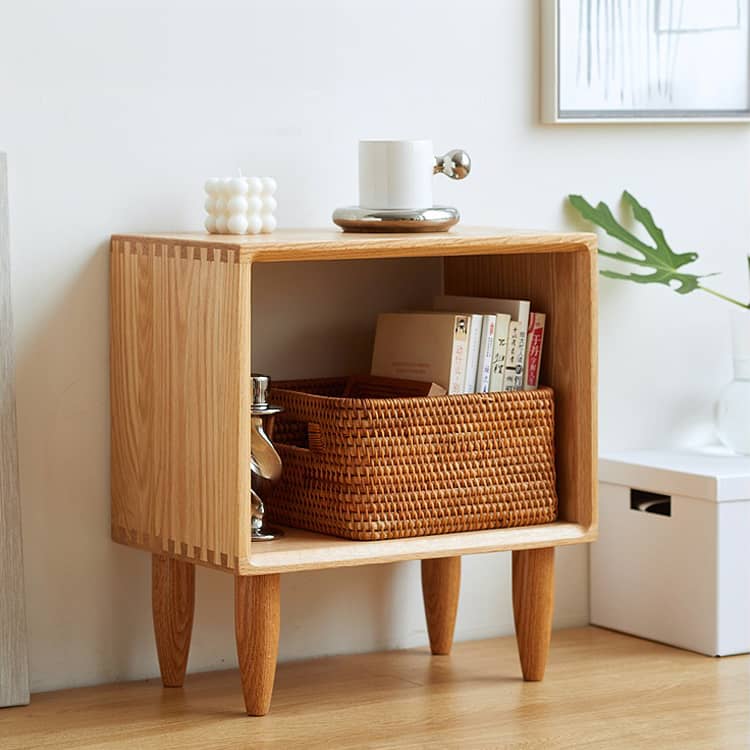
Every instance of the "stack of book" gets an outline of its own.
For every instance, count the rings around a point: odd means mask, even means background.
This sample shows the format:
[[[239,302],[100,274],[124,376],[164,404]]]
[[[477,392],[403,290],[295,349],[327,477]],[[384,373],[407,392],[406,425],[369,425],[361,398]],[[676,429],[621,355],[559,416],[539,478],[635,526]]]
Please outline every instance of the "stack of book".
[[[546,314],[530,311],[530,301],[454,296],[437,296],[434,301],[434,311],[385,313],[378,317],[371,373],[378,376],[433,382],[445,388],[449,394],[474,393],[536,389],[538,385]]]

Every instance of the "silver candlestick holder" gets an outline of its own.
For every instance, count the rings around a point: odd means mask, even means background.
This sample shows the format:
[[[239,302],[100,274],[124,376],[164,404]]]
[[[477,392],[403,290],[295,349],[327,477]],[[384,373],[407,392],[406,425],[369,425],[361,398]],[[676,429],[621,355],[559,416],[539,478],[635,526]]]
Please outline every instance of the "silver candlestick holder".
[[[268,403],[268,395],[270,388],[270,377],[254,373],[251,377],[252,382],[251,431],[251,496],[252,500],[251,517],[251,541],[269,541],[283,536],[283,531],[266,525],[264,521],[265,508],[261,494],[267,492],[280,477],[282,469],[281,459],[267,433],[272,431],[273,416],[283,411],[282,407],[272,405]]]

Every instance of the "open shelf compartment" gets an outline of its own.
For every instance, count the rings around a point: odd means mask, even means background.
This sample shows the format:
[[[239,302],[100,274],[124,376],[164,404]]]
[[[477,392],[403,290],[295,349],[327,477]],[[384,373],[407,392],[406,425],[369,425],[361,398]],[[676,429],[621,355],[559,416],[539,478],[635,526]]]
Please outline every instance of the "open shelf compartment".
[[[281,232],[265,237],[186,235],[114,236],[111,248],[112,533],[115,541],[242,575],[248,575],[580,543],[596,538],[596,382],[595,237],[587,234],[544,234],[494,230],[464,230],[432,235],[347,235],[340,232]],[[535,308],[549,314],[541,381],[555,389],[559,520],[553,524],[371,542],[354,542],[292,529],[279,541],[249,545],[249,402],[252,272],[257,263],[442,257],[443,291],[448,294],[531,299]]]

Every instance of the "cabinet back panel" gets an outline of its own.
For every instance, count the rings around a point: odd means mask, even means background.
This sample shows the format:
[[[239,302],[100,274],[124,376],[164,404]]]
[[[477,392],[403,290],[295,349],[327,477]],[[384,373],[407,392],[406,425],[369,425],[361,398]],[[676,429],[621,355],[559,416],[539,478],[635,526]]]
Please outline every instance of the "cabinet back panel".
[[[254,264],[252,297],[253,327],[253,370],[268,374],[274,379],[292,379],[369,373],[377,313],[410,309],[431,309],[434,296],[442,292],[442,258],[406,259],[300,262]]]

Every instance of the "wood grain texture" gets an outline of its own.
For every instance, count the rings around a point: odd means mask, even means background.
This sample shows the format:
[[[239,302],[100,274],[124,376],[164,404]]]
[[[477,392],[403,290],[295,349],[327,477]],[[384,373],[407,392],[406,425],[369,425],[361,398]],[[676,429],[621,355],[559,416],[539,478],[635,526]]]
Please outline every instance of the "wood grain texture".
[[[269,712],[273,690],[277,663],[280,623],[280,576],[276,574],[257,577],[235,576],[235,629],[239,668],[247,714],[251,716],[263,716]]]
[[[222,247],[196,247],[155,242],[111,242],[111,323],[112,537],[117,541],[232,571],[249,553],[249,535],[240,532],[249,502],[249,406],[250,358],[250,265],[239,263],[236,252]]]
[[[595,248],[597,236],[587,233],[563,233],[541,232],[496,228],[459,227],[449,232],[417,234],[385,234],[344,233],[335,229],[289,229],[277,231],[270,235],[247,236],[192,234],[115,235],[113,239],[118,242],[164,242],[197,247],[219,247],[237,252],[240,259],[255,262],[270,262],[431,256],[553,252],[575,252],[584,247]]]
[[[594,249],[581,245],[576,252],[481,256],[445,259],[445,294],[531,299],[533,311],[548,313],[540,382],[555,389],[555,415],[556,461],[560,520],[581,524],[595,533],[597,525],[597,355],[596,257]]]
[[[0,707],[25,704],[29,703],[29,679],[25,608],[20,496],[18,474],[13,323],[11,304],[10,273],[9,222],[7,190],[7,166],[5,153],[0,153]]]
[[[152,611],[156,645],[163,685],[167,687],[182,687],[185,677],[192,633],[195,596],[195,566],[191,563],[172,558],[165,554],[153,554],[152,559]]]
[[[165,691],[157,679],[36,694],[30,707],[0,712],[0,734],[3,750],[58,750],[158,748],[165,750],[234,750],[241,748],[328,750],[421,750],[428,748],[459,750],[712,750],[746,748],[750,734],[750,656],[713,659],[598,628],[554,631],[547,680],[539,683],[524,683],[518,675],[517,656],[513,637],[456,644],[450,659],[430,658],[425,648],[282,663],[278,667],[273,710],[264,720],[244,720],[236,670],[191,675],[181,691]]]
[[[278,540],[255,545],[246,575],[262,575],[285,572],[388,563],[413,559],[425,559],[540,547],[576,544],[592,541],[596,538],[594,532],[577,524],[558,522],[527,527],[500,529],[368,542],[352,541],[295,529],[285,529],[285,536]]]
[[[538,681],[543,679],[547,661],[551,632],[554,604],[554,548],[540,548],[513,552],[512,562],[513,604],[517,643],[523,676],[526,681]]]
[[[592,541],[596,535],[596,281],[595,236],[463,228],[454,232],[418,235],[365,235],[319,230],[286,230],[267,236],[154,235],[113,237],[111,255],[112,537],[119,542],[246,575],[429,558]],[[253,263],[270,261],[444,256],[446,293],[528,298],[549,315],[542,372],[543,382],[556,389],[556,461],[561,524],[360,544],[313,534],[293,533],[279,541],[256,546],[249,554],[249,419],[250,335],[250,277]]]
[[[448,557],[421,560],[421,575],[423,599],[431,652],[435,655],[447,655],[451,652],[460,591],[461,569],[461,557]]]

